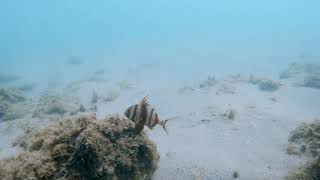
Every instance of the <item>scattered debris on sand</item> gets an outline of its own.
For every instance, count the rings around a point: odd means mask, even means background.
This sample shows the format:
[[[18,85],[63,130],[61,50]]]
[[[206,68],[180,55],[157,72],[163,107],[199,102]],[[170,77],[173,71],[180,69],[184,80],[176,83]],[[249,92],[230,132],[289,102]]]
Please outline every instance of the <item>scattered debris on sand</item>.
[[[166,179],[171,180],[235,180],[240,176],[234,177],[234,173],[230,170],[222,170],[213,168],[208,166],[208,165],[195,161],[179,162],[168,159],[166,159],[166,164],[168,164],[166,168],[161,169],[161,171],[157,171],[155,174],[155,179],[164,179],[161,177],[169,177]]]
[[[56,116],[71,115],[75,115],[80,112],[84,112],[85,110],[84,106],[79,103],[78,98],[75,97],[65,93],[61,93],[54,91],[49,91],[46,93],[40,98],[36,108],[33,113],[33,117],[37,117],[41,118],[45,116]]]
[[[236,115],[236,110],[234,109],[229,109],[225,111],[222,115],[224,117],[228,119],[229,120],[234,120]]]
[[[21,118],[29,112],[30,112],[31,108],[30,102],[27,99],[22,93],[21,91],[15,88],[1,88],[0,91],[0,121],[6,121]]]
[[[274,97],[270,97],[269,100],[274,103],[278,102],[278,98]]]
[[[248,81],[248,77],[238,74],[232,74],[227,76],[221,81],[223,81],[231,84],[240,83],[246,83]]]
[[[177,91],[182,94],[184,93],[188,93],[196,91],[194,90],[196,89],[191,86],[185,86],[181,88]]]
[[[311,156],[314,160],[309,162],[302,167],[296,170],[290,172],[286,179],[290,180],[303,179],[313,180],[320,179],[320,118],[317,118],[313,123],[309,124],[303,123],[296,129],[292,132],[289,138],[290,145],[289,143],[287,150],[287,153],[291,155],[302,155]]]
[[[24,145],[25,151],[18,156],[7,160],[0,161],[0,179],[97,179],[150,179],[157,168],[159,160],[159,156],[157,152],[156,146],[147,136],[144,132],[137,134],[134,133],[135,124],[126,118],[116,116],[107,118],[98,121],[93,117],[85,116],[75,118],[62,120],[51,125],[31,135],[25,140]]]
[[[258,86],[260,90],[269,92],[273,92],[279,89],[281,85],[281,83],[275,81],[270,79],[264,78],[254,77],[256,76],[251,75],[249,80],[249,84],[250,83],[254,85],[257,85]]]
[[[104,69],[100,69],[98,70],[93,74],[98,75],[100,75],[98,76],[105,74],[106,72],[106,70]]]
[[[221,94],[219,93],[228,94],[235,94],[236,92],[236,87],[229,83],[223,82],[221,83],[219,83],[218,88],[216,94]]]

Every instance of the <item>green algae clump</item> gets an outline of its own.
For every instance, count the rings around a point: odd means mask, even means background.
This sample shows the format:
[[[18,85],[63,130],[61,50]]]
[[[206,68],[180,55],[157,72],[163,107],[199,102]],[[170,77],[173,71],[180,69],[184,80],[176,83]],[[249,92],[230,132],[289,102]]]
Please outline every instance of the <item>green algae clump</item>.
[[[83,116],[61,121],[53,124],[32,135],[23,142],[26,151],[16,157],[1,161],[0,164],[0,179],[92,179],[109,179],[113,180],[122,179],[144,179],[151,178],[158,165],[159,157],[155,144],[148,138],[144,132],[138,135],[134,133],[135,126],[133,122],[125,118],[115,116],[115,117],[106,118],[99,121],[90,116]]]

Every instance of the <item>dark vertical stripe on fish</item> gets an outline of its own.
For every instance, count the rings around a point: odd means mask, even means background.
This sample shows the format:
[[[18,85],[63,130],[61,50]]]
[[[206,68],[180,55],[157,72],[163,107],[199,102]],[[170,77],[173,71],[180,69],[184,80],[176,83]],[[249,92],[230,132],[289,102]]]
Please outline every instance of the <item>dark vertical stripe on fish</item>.
[[[137,106],[136,104],[133,108],[133,115],[131,119],[131,120],[135,121],[135,117],[137,113],[138,104]]]
[[[154,127],[155,125],[159,123],[158,115],[159,114],[155,113],[155,117],[154,122],[152,126]]]
[[[150,126],[153,121],[153,117],[152,119],[154,112],[154,108],[152,108],[148,122],[147,126],[150,127],[152,126]]]
[[[143,105],[142,103],[141,112],[141,116],[140,121],[144,122],[143,123],[144,126],[146,124],[147,116],[147,112],[148,110],[147,105],[145,102]]]
[[[148,125],[149,123],[149,121],[151,114],[152,107],[151,109],[148,105],[147,108],[147,115],[146,120],[147,118],[145,125]]]

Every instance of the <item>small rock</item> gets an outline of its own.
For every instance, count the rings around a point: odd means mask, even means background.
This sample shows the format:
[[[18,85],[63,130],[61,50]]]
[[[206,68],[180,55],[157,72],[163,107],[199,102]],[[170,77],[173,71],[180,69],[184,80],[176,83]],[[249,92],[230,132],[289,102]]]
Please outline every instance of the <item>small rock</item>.
[[[233,177],[234,179],[238,179],[240,177],[239,172],[235,171],[233,173]]]
[[[233,109],[228,109],[224,114],[223,112],[222,116],[225,117],[230,120],[234,120],[235,118],[236,112],[237,111]]]
[[[218,82],[214,76],[208,76],[206,80],[198,86],[201,88],[209,88],[215,86],[217,83]]]
[[[258,86],[260,90],[265,91],[272,92],[278,90],[280,88],[281,84],[270,79],[262,78],[257,78],[253,76],[250,76],[249,82],[252,84],[256,85]]]
[[[310,76],[306,76],[304,79],[304,81],[303,86],[313,88],[320,89],[320,75],[314,75]]]

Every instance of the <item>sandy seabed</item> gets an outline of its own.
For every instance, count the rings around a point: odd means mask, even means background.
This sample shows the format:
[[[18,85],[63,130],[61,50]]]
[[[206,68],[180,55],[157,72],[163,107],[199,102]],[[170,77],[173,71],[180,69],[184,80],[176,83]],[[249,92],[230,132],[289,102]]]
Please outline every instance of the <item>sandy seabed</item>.
[[[136,69],[129,71],[133,76],[126,78],[112,78],[107,74],[99,74],[94,78],[89,78],[64,85],[51,88],[56,90],[71,93],[78,98],[80,103],[90,112],[96,111],[98,117],[103,117],[109,114],[117,113],[122,114],[126,108],[140,100],[144,95],[149,95],[149,101],[156,109],[162,118],[174,118],[166,124],[169,131],[169,136],[159,126],[153,130],[145,129],[150,138],[156,143],[160,156],[159,166],[154,176],[154,180],[167,179],[234,179],[234,172],[238,173],[241,179],[282,179],[291,170],[298,167],[308,159],[302,157],[286,155],[289,133],[302,122],[309,122],[319,115],[320,99],[320,90],[304,87],[293,86],[291,80],[279,80],[281,84],[278,90],[266,91],[262,90],[248,81],[248,77],[240,78],[233,76],[225,77],[212,84],[193,81],[189,84],[183,84],[178,80],[169,84],[164,80],[151,81],[156,76],[151,77],[155,67],[142,67],[146,69],[151,68],[147,73]],[[28,126],[29,130],[37,129],[43,127],[54,118],[51,116],[43,119],[35,118],[30,114],[23,118],[11,121],[2,122],[0,126],[0,157],[5,158],[16,154],[22,150],[17,147],[11,147],[12,143],[25,132],[24,126]],[[92,97],[94,91],[97,95],[97,100],[93,106]],[[39,94],[33,94],[34,101],[39,98]],[[227,115],[232,111],[232,119]]]

